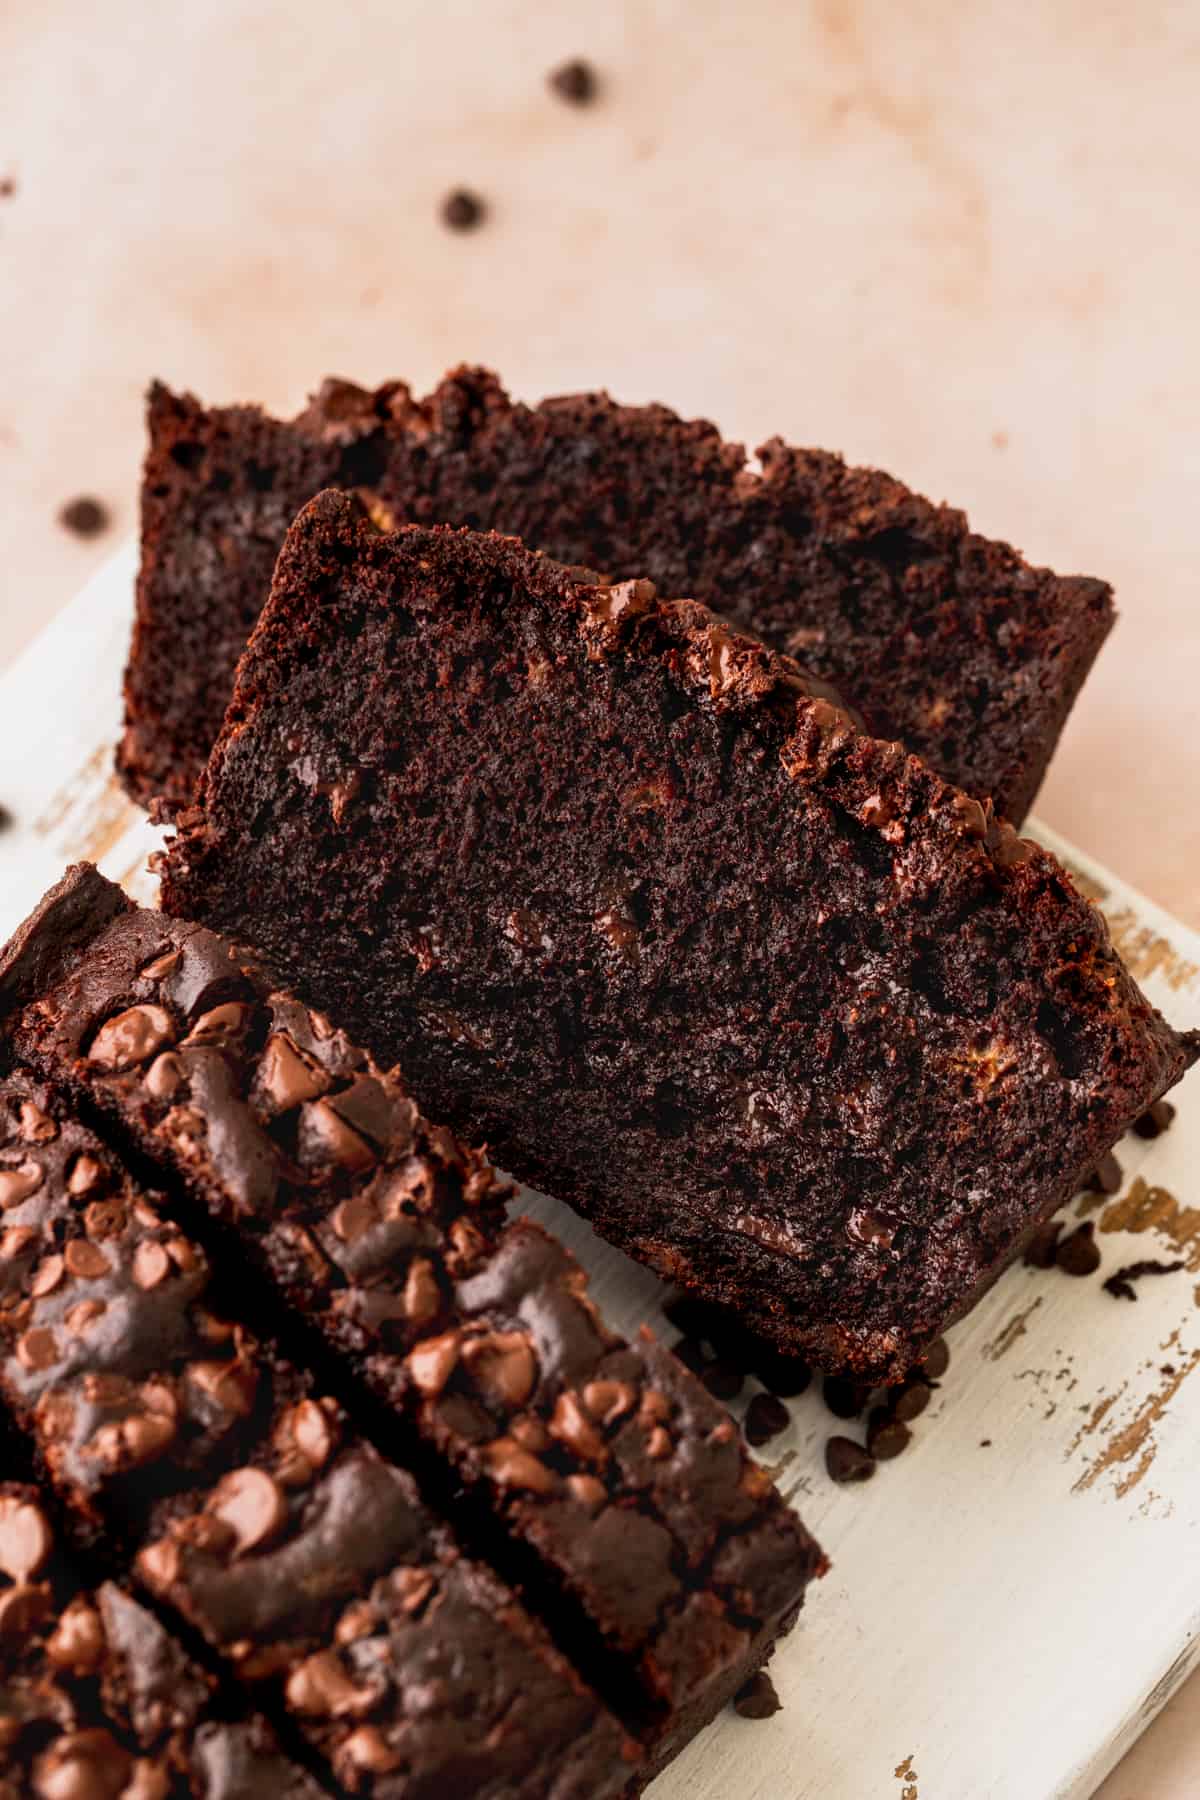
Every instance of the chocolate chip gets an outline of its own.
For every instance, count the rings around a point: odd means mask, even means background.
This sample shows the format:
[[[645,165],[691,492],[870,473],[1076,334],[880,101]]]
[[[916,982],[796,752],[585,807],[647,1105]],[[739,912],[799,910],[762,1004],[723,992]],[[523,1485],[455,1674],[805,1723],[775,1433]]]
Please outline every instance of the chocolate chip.
[[[368,1724],[357,1727],[342,1743],[337,1753],[338,1758],[346,1761],[356,1770],[372,1774],[388,1774],[399,1768],[404,1760],[403,1753],[390,1747],[380,1728],[374,1725]]]
[[[583,106],[592,102],[596,95],[597,83],[594,70],[588,62],[580,58],[572,58],[560,65],[547,76],[547,83],[552,92],[569,104]]]
[[[552,1440],[550,1432],[540,1418],[530,1412],[513,1417],[510,1426],[510,1434],[524,1448],[538,1454],[542,1454],[550,1449]]]
[[[593,1516],[597,1515],[607,1502],[607,1491],[603,1483],[594,1476],[586,1474],[574,1474],[567,1477],[565,1484],[568,1492],[576,1503],[583,1507]]]
[[[159,982],[175,970],[182,958],[182,950],[176,946],[169,946],[139,970],[139,979],[154,982]]]
[[[1154,1102],[1134,1124],[1133,1129],[1138,1136],[1151,1141],[1167,1130],[1175,1116],[1175,1106],[1169,1102],[1161,1099]]]
[[[53,1539],[49,1524],[39,1507],[12,1495],[0,1496],[0,1569],[14,1582],[25,1582],[42,1568],[53,1547]]]
[[[68,1272],[78,1280],[98,1280],[111,1272],[111,1264],[102,1249],[85,1239],[73,1239],[65,1246],[64,1259]]]
[[[851,1378],[835,1376],[825,1378],[822,1389],[825,1404],[835,1417],[848,1420],[859,1417],[865,1409],[870,1390]]]
[[[1100,1250],[1094,1239],[1094,1221],[1087,1220],[1060,1242],[1057,1249],[1055,1260],[1059,1269],[1072,1276],[1085,1277],[1092,1275],[1099,1269],[1102,1259]]]
[[[631,1383],[609,1379],[597,1379],[586,1384],[582,1395],[583,1403],[593,1418],[609,1427],[635,1407],[638,1397],[637,1392]]]
[[[716,1398],[722,1401],[729,1401],[740,1394],[744,1385],[744,1377],[742,1373],[727,1362],[719,1360],[711,1363],[701,1372],[701,1378],[706,1389]]]
[[[12,812],[5,806],[0,803],[0,833],[10,830],[15,822]],[[3,197],[3,184],[0,184],[0,197]]]
[[[950,1351],[944,1338],[937,1338],[926,1348],[922,1360],[922,1368],[925,1376],[932,1381],[938,1381],[946,1374],[950,1361]]]
[[[535,1456],[524,1449],[511,1437],[502,1437],[487,1445],[484,1455],[490,1476],[499,1486],[526,1490],[537,1493],[550,1493],[557,1486],[557,1479],[553,1472]]]
[[[436,1318],[441,1308],[441,1294],[432,1263],[428,1258],[415,1258],[406,1275],[403,1293],[404,1318],[415,1328],[423,1328]]]
[[[377,1161],[376,1153],[361,1135],[351,1127],[326,1098],[305,1102],[302,1109],[299,1133],[300,1154],[303,1160],[329,1163],[352,1172],[362,1172],[372,1167]]]
[[[476,1388],[504,1408],[521,1406],[532,1394],[537,1378],[537,1363],[531,1342],[523,1332],[492,1333],[467,1339],[463,1344],[461,1354]]]
[[[710,1303],[685,1292],[671,1295],[663,1304],[662,1311],[669,1322],[684,1335],[712,1343],[714,1330],[719,1334],[721,1321],[717,1309]]]
[[[46,1654],[53,1666],[82,1678],[98,1671],[106,1646],[105,1636],[99,1613],[86,1597],[78,1596],[67,1606],[46,1643]]]
[[[605,1441],[588,1414],[579,1395],[565,1390],[558,1398],[550,1424],[550,1432],[583,1460],[600,1462],[607,1458],[607,1450]]]
[[[303,1057],[287,1033],[277,1032],[268,1038],[260,1060],[256,1078],[256,1088],[276,1114],[289,1111],[309,1100],[317,1099],[328,1087],[328,1077]]]
[[[327,1463],[336,1446],[338,1434],[335,1421],[326,1409],[317,1402],[307,1399],[298,1403],[289,1416],[290,1433],[296,1447],[315,1468],[321,1468]]]
[[[379,1697],[377,1687],[356,1684],[346,1672],[337,1654],[330,1650],[322,1650],[309,1657],[292,1671],[285,1688],[289,1704],[303,1714],[332,1718],[363,1715],[372,1709]]]
[[[278,1534],[288,1519],[287,1501],[270,1473],[254,1467],[247,1467],[232,1472],[222,1478],[207,1504],[209,1513],[230,1527],[235,1536],[237,1553],[241,1554],[258,1547]]]
[[[252,1006],[242,1002],[227,1002],[219,1005],[201,1014],[192,1025],[183,1041],[186,1046],[228,1046],[235,1043],[246,1032],[253,1017]]]
[[[80,496],[62,505],[58,515],[60,524],[74,534],[85,538],[95,536],[106,529],[110,521],[108,509],[102,502],[92,496]]]
[[[26,1100],[21,1103],[19,1111],[19,1134],[25,1142],[44,1143],[55,1141],[60,1131],[57,1122],[46,1114],[31,1101]]]
[[[1094,1169],[1086,1175],[1081,1185],[1085,1190],[1112,1195],[1120,1191],[1123,1180],[1121,1165],[1113,1153],[1108,1151],[1100,1160]]]
[[[58,1254],[52,1254],[41,1261],[35,1270],[29,1284],[30,1294],[35,1298],[41,1298],[51,1293],[62,1281],[65,1269],[64,1258]]]
[[[1052,1219],[1043,1222],[1036,1227],[1028,1242],[1023,1257],[1024,1265],[1047,1270],[1055,1264],[1059,1239],[1064,1228],[1063,1221]]]
[[[410,1566],[400,1566],[390,1576],[390,1587],[405,1614],[411,1617],[419,1613],[428,1600],[435,1587],[434,1576],[426,1569]]]
[[[201,1361],[189,1365],[185,1371],[185,1379],[211,1402],[221,1413],[238,1417],[248,1417],[253,1408],[258,1384],[256,1371],[241,1359],[227,1362]]]
[[[39,1163],[29,1160],[14,1167],[0,1168],[0,1211],[10,1210],[21,1204],[39,1190],[44,1180],[44,1171]]]
[[[461,1348],[461,1336],[456,1330],[426,1340],[416,1346],[408,1355],[407,1366],[412,1379],[419,1391],[429,1397],[435,1397],[442,1393],[457,1364]]]
[[[733,1703],[734,1711],[742,1718],[758,1721],[772,1717],[781,1710],[781,1704],[771,1678],[764,1670],[760,1670],[736,1693]]]
[[[41,1372],[53,1366],[57,1358],[57,1346],[53,1331],[47,1328],[36,1327],[27,1331],[16,1341],[15,1352],[18,1360],[25,1369],[31,1372]]]
[[[833,1436],[826,1442],[825,1459],[827,1471],[832,1480],[840,1484],[862,1482],[873,1476],[876,1467],[875,1460],[868,1450],[856,1442],[844,1436]]]
[[[759,1447],[785,1430],[790,1423],[790,1414],[780,1399],[770,1393],[758,1393],[750,1401],[745,1420],[745,1435],[748,1443],[753,1447]]]
[[[806,1391],[812,1380],[812,1370],[802,1358],[773,1352],[760,1353],[752,1365],[752,1371],[770,1393],[782,1399],[798,1397]]]
[[[145,1240],[137,1246],[132,1263],[132,1273],[135,1284],[144,1290],[151,1290],[168,1278],[172,1267],[171,1260],[163,1245],[153,1240]]]
[[[649,1459],[655,1461],[664,1460],[671,1455],[673,1444],[670,1434],[662,1425],[653,1427],[646,1439],[646,1454]]]
[[[130,1008],[114,1017],[101,1026],[94,1039],[87,1060],[109,1072],[120,1072],[147,1061],[174,1040],[174,1025],[168,1012],[161,1006],[149,1004]]]
[[[74,1161],[68,1180],[68,1191],[74,1197],[79,1198],[92,1191],[104,1181],[107,1172],[104,1166],[98,1159],[86,1152],[82,1152]]]
[[[888,1409],[892,1417],[903,1424],[911,1423],[926,1410],[932,1397],[932,1387],[919,1376],[912,1376],[888,1397]]]
[[[477,227],[485,217],[486,209],[481,199],[471,191],[464,189],[452,190],[442,203],[441,214],[444,223],[451,229],[458,231],[466,231]]]
[[[873,1410],[869,1417],[867,1432],[867,1449],[876,1460],[889,1460],[901,1454],[911,1441],[911,1435],[906,1424],[894,1415],[888,1407],[884,1406]]]

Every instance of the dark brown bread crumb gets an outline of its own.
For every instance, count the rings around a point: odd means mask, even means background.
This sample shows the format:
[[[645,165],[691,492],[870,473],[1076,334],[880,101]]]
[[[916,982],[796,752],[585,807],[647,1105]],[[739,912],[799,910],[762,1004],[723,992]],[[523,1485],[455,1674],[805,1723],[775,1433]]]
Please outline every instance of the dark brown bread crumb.
[[[119,767],[130,792],[146,804],[157,793],[186,806],[222,722],[239,656],[268,592],[277,552],[298,509],[324,487],[365,488],[396,522],[448,523],[511,533],[559,560],[621,578],[647,575],[667,593],[694,595],[792,655],[847,695],[880,738],[902,740],[941,773],[1018,823],[1030,804],[1076,694],[1113,621],[1112,595],[1102,582],[1032,569],[1010,546],[974,535],[962,513],[926,501],[880,471],[849,467],[837,456],[771,441],[757,449],[759,471],[706,421],[682,419],[663,406],[626,407],[597,392],[549,399],[532,408],[513,403],[490,371],[461,367],[422,400],[397,381],[371,392],[331,379],[298,418],[283,423],[247,407],[212,410],[156,385],[149,401],[150,446],[142,495],[142,562]]]
[[[63,505],[58,516],[63,527],[74,534],[85,538],[97,535],[108,527],[110,520],[108,509],[101,501],[89,496],[81,496]]]
[[[406,1069],[429,1108],[491,1145],[500,1164],[582,1210],[603,1234],[690,1290],[734,1309],[781,1348],[866,1382],[893,1381],[1022,1247],[1025,1230],[1065,1202],[1123,1129],[1197,1057],[1200,1036],[1175,1034],[1135,988],[1094,909],[1054,859],[893,745],[866,736],[795,666],[693,602],[663,600],[646,580],[595,585],[499,537],[440,528],[379,533],[353,499],[324,494],[294,524],[201,795],[163,863],[163,908],[251,941],[289,983]]]
[[[450,228],[459,232],[470,230],[482,223],[486,212],[485,204],[477,195],[467,189],[456,189],[448,195],[442,205],[442,220]]]
[[[741,1717],[752,1720],[762,1720],[773,1716],[781,1710],[781,1703],[771,1677],[764,1671],[759,1671],[737,1694],[733,1703],[735,1712]]]
[[[1119,1268],[1103,1284],[1105,1290],[1115,1297],[1136,1301],[1138,1297],[1132,1282],[1147,1276],[1159,1276],[1177,1272],[1186,1266],[1182,1259],[1169,1262],[1152,1259],[1145,1259]]]
[[[1076,1277],[1088,1277],[1099,1269],[1102,1259],[1099,1247],[1095,1241],[1093,1220],[1087,1220],[1059,1242],[1055,1254],[1055,1262],[1058,1268],[1067,1274]]]
[[[826,1469],[831,1479],[837,1483],[842,1484],[862,1482],[872,1477],[876,1469],[875,1459],[868,1450],[855,1441],[843,1436],[833,1436],[826,1442],[825,1453]]]
[[[562,64],[547,77],[548,86],[559,97],[570,104],[582,106],[588,104],[595,98],[597,87],[595,72],[590,64],[583,59],[573,58]]]

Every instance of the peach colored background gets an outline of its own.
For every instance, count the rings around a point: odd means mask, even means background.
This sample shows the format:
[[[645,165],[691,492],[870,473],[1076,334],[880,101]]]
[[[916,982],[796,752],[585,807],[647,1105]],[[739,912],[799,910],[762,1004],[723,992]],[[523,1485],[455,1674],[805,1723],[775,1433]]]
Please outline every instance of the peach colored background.
[[[1199,608],[1194,604],[1200,441],[1198,134],[1200,6],[1163,0],[810,0],[509,3],[271,0],[8,1],[0,11],[0,172],[17,186],[0,204],[0,664],[18,650],[134,523],[142,387],[153,373],[214,399],[251,398],[292,410],[324,372],[429,385],[456,359],[492,361],[521,397],[602,384],[624,399],[661,399],[756,442],[775,431],[883,465],[1044,561],[1112,579],[1123,617],[1078,707],[1037,811],[1192,924],[1200,924]],[[1200,1791],[1200,1689],[1194,1681],[1103,1791],[1105,1800],[1181,1800]],[[573,52],[593,58],[605,88],[594,108],[576,111],[546,94],[544,72]],[[98,494],[115,513],[108,537],[82,544],[55,525],[57,507],[79,491]],[[442,193],[459,182],[479,189],[492,211],[478,233],[454,237],[436,219]]]

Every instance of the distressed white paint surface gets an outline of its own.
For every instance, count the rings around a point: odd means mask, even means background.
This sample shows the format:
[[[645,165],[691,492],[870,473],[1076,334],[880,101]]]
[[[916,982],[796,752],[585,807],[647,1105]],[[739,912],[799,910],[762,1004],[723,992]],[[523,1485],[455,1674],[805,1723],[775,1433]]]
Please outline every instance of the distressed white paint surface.
[[[835,1562],[773,1666],[786,1710],[766,1724],[725,1716],[656,1785],[665,1800],[1085,1800],[1182,1679],[1200,1652],[1200,1316],[1200,1226],[1158,1198],[1166,1226],[1114,1232],[1110,1206],[1097,1209],[1106,1271],[1141,1257],[1185,1255],[1196,1267],[1139,1285],[1136,1305],[1110,1297],[1099,1282],[1015,1268],[952,1335],[953,1367],[905,1455],[861,1489],[837,1490],[824,1475],[820,1448],[834,1424],[814,1395],[792,1404],[793,1429],[769,1447],[781,1477]],[[0,684],[0,797],[16,822],[0,839],[0,932],[15,925],[69,859],[87,854],[145,898],[144,857],[157,836],[118,796],[109,777],[134,562],[132,546],[104,570]],[[1039,832],[1091,885],[1152,996],[1178,1025],[1200,1025],[1200,938],[1046,833]],[[1137,1177],[1200,1205],[1200,1079],[1194,1075],[1175,1096],[1181,1112],[1171,1131],[1151,1145],[1131,1137],[1120,1149],[1126,1192]],[[584,1257],[605,1310],[624,1325],[657,1318],[658,1284],[550,1201],[531,1203]]]

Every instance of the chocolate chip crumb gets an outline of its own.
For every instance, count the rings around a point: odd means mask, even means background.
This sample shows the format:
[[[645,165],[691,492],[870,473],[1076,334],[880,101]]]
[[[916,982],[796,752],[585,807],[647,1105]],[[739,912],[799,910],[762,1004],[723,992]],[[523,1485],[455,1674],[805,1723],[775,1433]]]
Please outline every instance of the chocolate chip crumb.
[[[1162,1275],[1176,1272],[1186,1267],[1183,1259],[1167,1262],[1152,1259],[1146,1259],[1124,1266],[1116,1271],[1103,1284],[1105,1290],[1115,1297],[1136,1301],[1138,1297],[1132,1283],[1145,1276]]]
[[[911,1441],[912,1435],[906,1424],[896,1417],[887,1406],[873,1409],[868,1422],[867,1437],[867,1449],[876,1460],[889,1460],[901,1454]]]
[[[1047,1269],[1054,1266],[1063,1225],[1062,1221],[1052,1219],[1043,1222],[1035,1230],[1024,1252],[1023,1261],[1028,1266],[1041,1269]]]
[[[564,63],[549,74],[546,81],[552,92],[568,103],[581,106],[589,104],[596,96],[597,85],[595,73],[591,65],[582,59],[574,58]]]
[[[848,1377],[825,1377],[822,1390],[824,1402],[834,1416],[843,1419],[851,1419],[859,1417],[865,1409],[870,1390]]]
[[[873,1476],[876,1466],[875,1459],[867,1449],[853,1440],[842,1436],[833,1436],[826,1442],[825,1453],[826,1469],[831,1479],[840,1484],[862,1482]]]
[[[938,1381],[943,1377],[949,1365],[950,1355],[948,1346],[943,1338],[938,1338],[929,1345],[925,1352],[922,1363],[922,1370],[926,1378],[931,1381]]]
[[[745,1425],[745,1435],[748,1443],[753,1447],[759,1447],[785,1430],[790,1423],[790,1414],[780,1399],[768,1393],[758,1393],[752,1399],[747,1410]]]
[[[67,530],[80,537],[87,538],[97,535],[106,529],[111,521],[107,507],[102,502],[90,496],[80,496],[63,505],[59,513],[59,523]]]
[[[448,195],[442,204],[442,219],[448,228],[458,231],[466,231],[475,228],[483,221],[486,211],[485,205],[477,195],[466,189],[456,189]]]
[[[735,1398],[741,1391],[744,1384],[744,1376],[725,1361],[715,1361],[704,1369],[701,1376],[704,1385],[715,1398],[725,1401]]]
[[[2,804],[0,804],[0,833],[12,827],[15,821],[11,812]]]
[[[981,1439],[979,1447],[984,1448],[992,1447],[992,1439],[986,1438],[982,1440]]]
[[[902,1424],[910,1423],[926,1410],[932,1397],[932,1389],[929,1383],[919,1377],[910,1377],[907,1382],[890,1396],[888,1407],[891,1416]]]
[[[1109,1151],[1100,1160],[1096,1167],[1085,1176],[1081,1187],[1087,1191],[1111,1195],[1119,1192],[1122,1185],[1123,1177],[1121,1166],[1115,1155]]]
[[[17,190],[15,178],[9,176],[0,178],[0,199],[6,199],[14,197]]]
[[[733,1704],[736,1713],[745,1719],[758,1720],[769,1718],[781,1710],[781,1704],[770,1676],[761,1669],[737,1692]]]
[[[1072,1276],[1085,1277],[1094,1274],[1101,1264],[1101,1253],[1094,1236],[1094,1221],[1087,1220],[1060,1242],[1056,1251],[1055,1262],[1062,1271]]]
[[[1135,1122],[1133,1129],[1138,1136],[1151,1141],[1167,1130],[1175,1116],[1175,1107],[1169,1102],[1160,1099],[1154,1102],[1148,1110]]]

